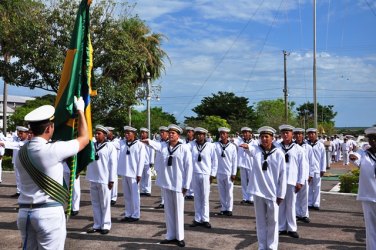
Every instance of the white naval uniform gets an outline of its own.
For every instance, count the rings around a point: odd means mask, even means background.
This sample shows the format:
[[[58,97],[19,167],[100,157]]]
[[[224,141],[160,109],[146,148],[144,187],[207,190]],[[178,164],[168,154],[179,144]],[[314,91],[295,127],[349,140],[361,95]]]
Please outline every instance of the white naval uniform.
[[[297,193],[295,192],[295,188],[297,184],[305,185],[306,176],[308,175],[308,162],[306,161],[304,149],[298,145],[293,142],[289,145],[284,145],[283,142],[276,144],[285,155],[286,171],[287,184],[286,193],[284,201],[280,204],[279,209],[279,231],[297,232],[296,211],[296,199]],[[286,161],[286,157],[288,157],[288,162]]]
[[[304,154],[306,161],[308,164],[305,165],[306,169],[305,170],[304,184],[300,191],[297,193],[296,202],[296,216],[304,218],[305,217],[309,218],[308,201],[309,189],[308,180],[310,168],[310,166],[313,166],[317,164],[316,159],[313,155],[313,151],[311,146],[304,142],[300,146],[304,149],[305,153]]]
[[[362,202],[362,204],[366,229],[366,250],[372,250],[376,249],[376,155],[372,155],[372,153],[368,151],[359,150],[354,154],[359,158],[354,163],[360,168],[359,185],[357,199]]]
[[[80,187],[80,176],[78,176],[78,177],[74,179],[72,197],[72,211],[79,211],[80,205],[81,188]],[[67,187],[70,187],[70,170],[66,162],[64,162],[64,180]]]
[[[13,137],[13,140],[11,141],[4,141],[5,150],[6,149],[12,149],[12,163],[14,167],[14,169],[16,180],[16,185],[17,193],[20,193],[20,179],[19,168],[17,164],[18,153],[20,149],[27,141],[28,140],[22,141],[17,137]]]
[[[343,142],[340,147],[341,149],[342,154],[343,158],[343,165],[348,165],[349,163],[349,154],[351,150],[352,152],[352,144],[349,139],[347,142]]]
[[[87,167],[86,176],[86,180],[90,181],[90,193],[93,212],[93,216],[94,220],[93,229],[100,229],[111,230],[111,192],[108,186],[110,182],[114,182],[117,177],[116,168],[116,163],[117,153],[116,148],[111,144],[113,143],[105,142],[98,145],[96,141],[95,146],[96,154],[100,158],[91,162]]]
[[[279,236],[278,227],[278,219],[279,207],[277,203],[277,198],[284,199],[286,192],[287,181],[286,174],[286,169],[284,153],[279,149],[274,147],[269,153],[271,153],[267,158],[268,165],[267,170],[263,171],[262,167],[264,160],[263,149],[259,146],[252,146],[246,152],[252,157],[253,165],[251,173],[251,182],[254,184],[250,187],[250,191],[254,196],[254,200],[256,219],[256,226],[259,249],[278,249]]]
[[[232,212],[233,208],[233,188],[234,184],[232,180],[231,181],[231,176],[235,176],[237,172],[237,148],[234,144],[229,141],[225,146],[220,141],[214,143],[217,157],[218,161],[217,174],[217,180],[219,195],[220,193],[221,212],[227,211]],[[224,157],[221,156],[224,155]]]
[[[155,154],[155,163],[154,168],[156,172],[157,175],[156,180],[158,180],[159,170],[161,168],[163,168],[164,162],[164,160],[162,154],[158,151],[156,151]],[[161,190],[161,200],[160,204],[163,205],[164,205],[164,195],[162,187]],[[160,141],[155,141],[157,142],[164,143],[168,143],[168,141],[164,141],[158,140]]]
[[[57,207],[33,208],[20,208],[18,214],[17,225],[21,233],[23,242],[28,233],[27,249],[40,249],[63,250],[66,237],[66,220],[63,206],[55,206]],[[59,183],[63,186],[63,161],[67,158],[77,154],[79,149],[79,144],[77,140],[65,141],[61,141],[53,143],[49,143],[41,137],[33,137],[28,146],[29,157],[34,164],[39,170]],[[51,197],[38,187],[22,165],[17,156],[16,163],[19,167],[20,181],[20,195],[18,199],[18,204],[33,204],[56,203]],[[28,214],[30,214],[30,224],[26,233],[26,223]]]
[[[320,172],[326,172],[326,158],[325,146],[317,140],[314,144],[308,141],[308,143],[312,148],[313,155],[312,153],[312,155],[315,159],[314,165],[310,165],[310,171],[309,176],[312,177],[311,184],[310,182],[309,187],[308,206],[319,207],[320,207],[320,199],[321,181]]]
[[[242,192],[242,199],[246,201],[250,201],[253,202],[253,196],[249,193],[249,189],[252,184],[249,180],[251,179],[250,175],[252,166],[252,162],[251,160],[245,151],[242,147],[238,147],[237,156],[237,164],[240,169],[240,173]],[[238,142],[238,146],[245,143],[249,145],[249,146],[253,146],[258,145],[258,141],[251,139],[250,141],[246,141],[242,138],[236,141]]]
[[[124,140],[120,140],[120,148],[118,164],[118,175],[122,176],[122,181],[125,204],[125,217],[139,219],[140,217],[140,202],[139,187],[137,181],[137,176],[142,176],[146,155],[146,149],[143,143],[136,139],[136,140],[128,144],[128,142]],[[129,151],[129,154],[126,152]]]
[[[188,191],[187,189],[186,196],[194,196],[194,189],[192,185],[191,186],[189,189]],[[191,141],[190,141],[187,139],[186,138],[183,142],[186,144],[188,144],[188,145],[195,142],[195,139]]]
[[[142,175],[140,186],[141,193],[146,193],[151,194],[151,184],[152,186],[151,179],[151,166],[154,165],[155,155],[155,150],[149,147],[146,147],[146,154],[143,172]]]
[[[338,138],[334,139],[336,140],[337,147],[336,148],[337,150],[336,159],[335,159],[337,163],[340,159],[341,157],[341,144],[344,142]]]
[[[160,155],[163,160],[158,168],[158,177],[155,183],[162,188],[164,194],[165,204],[165,216],[167,232],[166,237],[167,240],[184,240],[184,197],[181,189],[189,189],[192,177],[192,155],[188,144],[180,144],[171,149],[168,143],[149,140],[149,146],[156,150]],[[170,155],[169,150],[174,151],[172,154],[172,166],[168,166],[168,159]]]
[[[116,171],[116,178],[114,178],[113,188],[111,190],[111,201],[115,201],[116,203],[118,196],[118,179],[119,179],[117,175],[117,170]],[[116,162],[118,160],[119,154],[119,149],[120,151],[119,144],[119,140],[118,138],[114,138],[112,141],[108,141],[109,143],[113,143],[113,144],[116,149],[117,155]],[[116,169],[117,167],[117,162],[115,163]]]
[[[192,155],[193,171],[192,184],[195,195],[194,203],[195,211],[195,222],[209,222],[209,210],[210,180],[210,176],[216,176],[217,172],[217,158],[215,150],[214,144],[209,142],[205,142],[202,146],[195,142],[190,143]]]

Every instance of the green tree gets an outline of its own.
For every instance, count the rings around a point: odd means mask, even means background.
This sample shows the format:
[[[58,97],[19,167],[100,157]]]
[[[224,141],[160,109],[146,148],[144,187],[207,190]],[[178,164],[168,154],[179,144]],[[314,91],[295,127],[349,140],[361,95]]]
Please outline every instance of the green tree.
[[[338,113],[333,111],[334,106],[330,105],[324,106],[318,103],[317,106],[317,117],[318,125],[322,126],[324,129],[326,133],[335,133],[334,128],[335,124],[334,119],[337,114]],[[314,126],[314,104],[310,102],[307,102],[303,104],[296,108],[297,114],[297,118],[298,122],[301,127],[309,128]]]
[[[36,108],[41,106],[44,105],[54,105],[55,95],[44,95],[46,96],[38,97],[34,100],[30,100],[26,101],[25,105],[16,108],[14,113],[13,115],[9,117],[8,124],[9,128],[13,131],[17,128],[15,127],[20,125],[24,126],[26,125],[24,119],[25,115],[27,114]]]
[[[255,107],[257,115],[260,125],[264,126],[265,125],[270,126],[276,129],[282,124],[286,124],[285,117],[285,105],[283,99],[277,99],[275,100],[266,100],[258,102]],[[297,125],[297,123],[292,110],[295,104],[294,102],[289,103],[288,118],[288,124],[295,126]]]
[[[236,96],[233,92],[223,92],[219,91],[218,94],[214,94],[210,97],[204,97],[199,105],[192,109],[197,115],[197,117],[187,117],[185,123],[188,124],[192,124],[196,121],[204,121],[205,117],[212,116],[216,116],[226,120],[231,127],[233,131],[239,131],[241,127],[245,126],[256,127],[258,124],[257,118],[252,106],[248,106],[248,98]]]

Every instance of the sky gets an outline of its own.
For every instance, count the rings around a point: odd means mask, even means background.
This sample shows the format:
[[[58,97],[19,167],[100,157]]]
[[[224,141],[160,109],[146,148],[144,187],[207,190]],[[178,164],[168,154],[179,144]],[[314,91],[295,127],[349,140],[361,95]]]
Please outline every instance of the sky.
[[[222,91],[233,92],[238,96],[247,97],[251,106],[262,100],[284,99],[284,58],[283,51],[287,52],[286,60],[288,97],[288,102],[295,102],[294,110],[304,103],[313,101],[313,1],[299,0],[185,0],[163,0],[159,1],[143,0],[130,0],[128,3],[135,4],[130,13],[139,16],[151,28],[152,32],[164,34],[166,38],[161,47],[166,51],[171,61],[166,61],[165,70],[161,78],[152,83],[161,86],[159,101],[155,97],[151,101],[151,106],[162,107],[164,111],[174,114],[179,122],[183,122],[185,116],[196,116],[191,109],[200,104],[202,99]],[[321,0],[317,2],[316,35],[316,54],[317,76],[316,86],[317,102],[322,105],[333,105],[333,110],[338,113],[335,119],[335,127],[367,127],[376,124],[375,102],[376,98],[376,0]],[[35,95],[38,91],[26,91],[11,87],[8,94]],[[320,113],[317,119],[320,123]]]

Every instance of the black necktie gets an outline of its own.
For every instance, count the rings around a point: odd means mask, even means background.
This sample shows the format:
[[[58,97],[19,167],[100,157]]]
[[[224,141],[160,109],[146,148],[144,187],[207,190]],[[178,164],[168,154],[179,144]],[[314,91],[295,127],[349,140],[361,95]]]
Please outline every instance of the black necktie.
[[[167,146],[169,154],[168,163],[167,165],[170,166],[172,166],[172,161],[173,157],[172,156],[174,152],[178,149],[178,147],[181,143],[182,142],[178,142],[172,149],[173,150],[170,150],[170,146],[169,145]]]

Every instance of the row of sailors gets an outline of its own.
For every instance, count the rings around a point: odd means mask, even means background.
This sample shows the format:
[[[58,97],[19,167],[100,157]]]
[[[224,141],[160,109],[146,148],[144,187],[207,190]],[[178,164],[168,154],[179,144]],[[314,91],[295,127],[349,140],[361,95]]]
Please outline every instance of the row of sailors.
[[[124,140],[117,140],[111,143],[106,142],[106,135],[110,133],[107,127],[96,125],[95,144],[97,159],[88,166],[86,176],[91,184],[91,195],[94,217],[94,225],[88,232],[108,233],[111,227],[110,207],[111,203],[111,192],[118,175],[122,176],[123,191],[125,199],[125,217],[121,220],[128,223],[140,220],[140,207],[139,182],[143,180],[142,176],[145,169],[149,172],[153,156],[151,152],[155,151],[155,169],[157,173],[156,185],[160,186],[165,209],[167,232],[165,243],[176,243],[184,246],[184,226],[183,211],[184,197],[191,187],[194,192],[195,216],[191,227],[202,226],[210,228],[209,217],[209,197],[211,181],[216,177],[220,196],[221,209],[218,215],[232,216],[233,206],[233,187],[238,165],[240,169],[244,202],[255,204],[257,228],[259,244],[273,248],[278,245],[278,234],[286,234],[298,239],[296,218],[309,222],[308,206],[319,210],[321,178],[325,171],[325,147],[317,141],[317,129],[307,129],[309,139],[307,143],[304,142],[304,130],[287,125],[281,125],[279,129],[282,135],[282,142],[273,142],[274,129],[266,126],[259,129],[260,141],[252,140],[252,130],[247,127],[242,128],[243,138],[236,144],[229,142],[229,128],[219,128],[220,140],[212,144],[206,141],[207,130],[199,127],[194,129],[195,140],[185,142],[180,139],[183,129],[173,124],[168,127],[160,127],[161,141],[148,140],[146,135],[141,135],[141,140],[136,139],[136,129],[128,126],[124,126]],[[150,175],[146,178],[149,185]],[[141,132],[149,132],[143,128]]]

